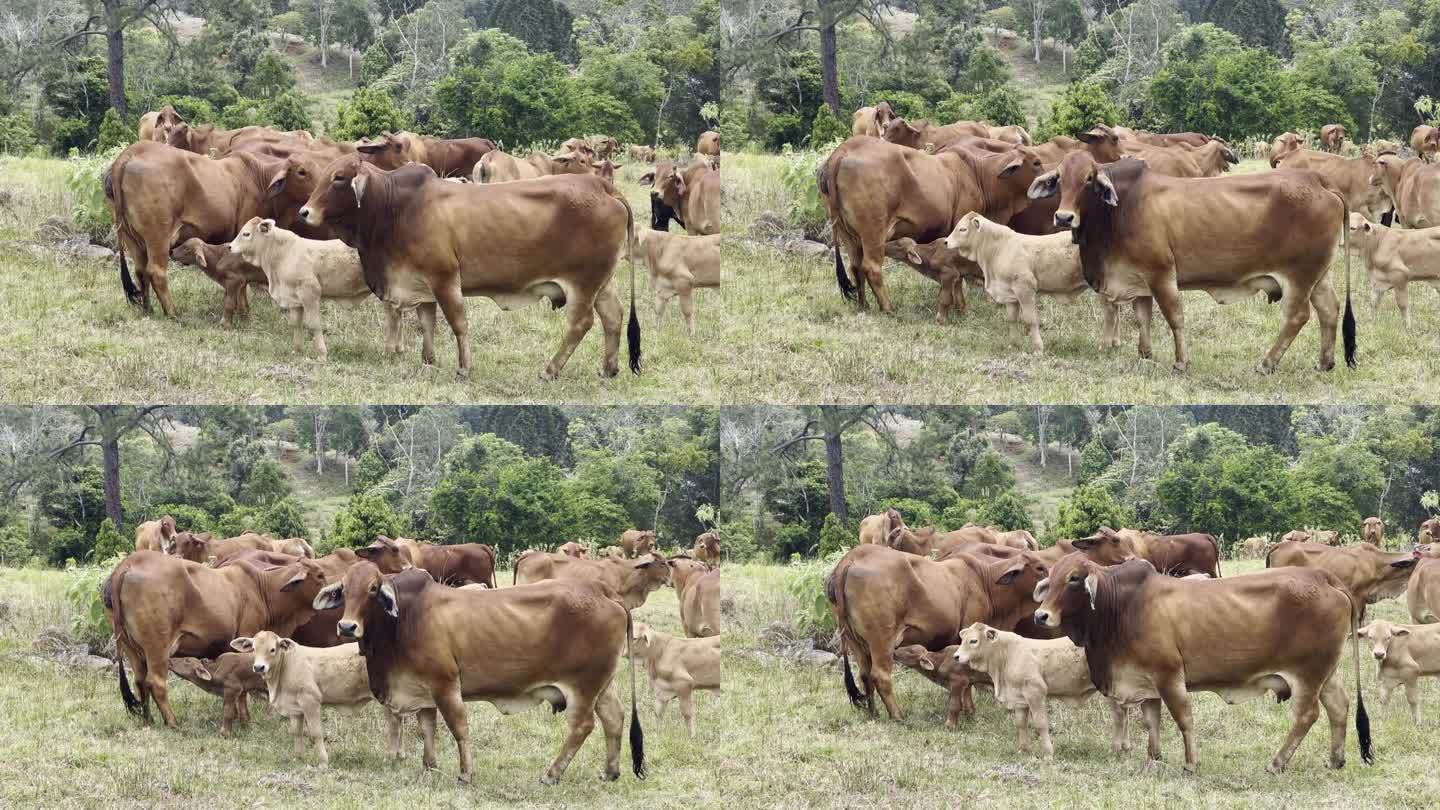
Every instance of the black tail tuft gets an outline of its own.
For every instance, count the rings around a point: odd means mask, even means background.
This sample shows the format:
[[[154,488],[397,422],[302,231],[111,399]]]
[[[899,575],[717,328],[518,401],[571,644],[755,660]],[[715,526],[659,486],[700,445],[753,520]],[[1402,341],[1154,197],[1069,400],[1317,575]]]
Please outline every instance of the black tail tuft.
[[[633,304],[627,326],[627,346],[631,373],[639,374],[641,366],[641,330]]]
[[[837,281],[840,290],[844,298],[850,301],[857,300],[856,288],[849,279],[840,255],[840,246],[837,239],[834,249],[835,268]]]
[[[123,244],[118,251],[120,275],[123,290],[129,302],[134,305],[140,305],[142,301],[142,293],[137,287],[129,271]]]
[[[1357,348],[1357,327],[1350,298],[1347,292],[1346,306],[1342,322],[1342,336],[1345,360],[1348,367],[1353,368],[1357,366],[1356,356]]]
[[[117,663],[119,671],[119,681],[122,698],[129,713],[135,716],[141,716],[142,702],[136,697],[131,689],[126,673],[123,656],[117,655]]]
[[[644,759],[644,738],[637,709],[632,702],[632,712],[629,739],[632,761],[632,769],[637,778],[643,780],[647,777]]]
[[[1375,760],[1372,745],[1370,723],[1363,699],[1363,694],[1357,693],[1356,731],[1362,758],[1367,765],[1373,764]]]
[[[867,705],[865,698],[860,692],[855,681],[849,663],[848,648],[842,652],[842,660],[844,683],[849,699],[853,706],[858,709],[864,709]]]

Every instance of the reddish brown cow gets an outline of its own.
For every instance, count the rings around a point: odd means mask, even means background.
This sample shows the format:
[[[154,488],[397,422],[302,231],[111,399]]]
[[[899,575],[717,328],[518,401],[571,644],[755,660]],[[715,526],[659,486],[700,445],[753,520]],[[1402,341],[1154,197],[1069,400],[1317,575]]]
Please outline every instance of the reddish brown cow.
[[[1139,355],[1151,356],[1149,328],[1152,300],[1158,304],[1174,336],[1176,372],[1187,368],[1181,290],[1202,289],[1221,303],[1242,300],[1260,291],[1281,302],[1284,319],[1281,331],[1259,365],[1260,373],[1272,373],[1313,309],[1321,322],[1319,369],[1333,369],[1338,303],[1328,278],[1337,229],[1346,234],[1348,210],[1344,197],[1315,172],[1291,170],[1205,179],[1171,178],[1151,172],[1138,160],[1125,160],[1102,167],[1087,152],[1068,155],[1059,168],[1036,179],[1029,193],[1034,198],[1061,196],[1054,218],[1057,226],[1069,227],[1080,248],[1083,272],[1089,285],[1114,303],[1133,302],[1140,328]],[[1355,328],[1349,293],[1349,256],[1347,235],[1346,268],[1345,358],[1353,367],[1355,356]],[[1277,242],[1277,232],[1295,235]]]
[[[689,235],[712,235],[720,232],[720,174],[705,161],[696,161],[680,170],[673,161],[663,160],[656,163],[655,170],[642,175],[639,181],[641,185],[652,185],[652,230],[668,231],[669,219],[679,222]]]
[[[1033,553],[1022,552],[1012,559],[990,559],[964,553],[942,562],[880,546],[861,544],[846,554],[826,579],[825,592],[841,634],[845,687],[853,705],[874,711],[873,696],[878,691],[891,719],[902,718],[892,685],[893,649],[902,644],[920,644],[934,651],[956,642],[963,628],[978,620],[1009,630],[1028,617],[1034,606],[1029,596],[1047,569]],[[864,693],[857,688],[848,663],[850,654],[856,658]]]
[[[381,535],[376,538],[376,544],[394,543],[404,559],[414,567],[426,570],[437,582],[455,587],[471,583],[482,583],[491,588],[497,587],[494,573],[496,566],[496,553],[488,544],[470,543],[447,545],[439,545],[402,538],[394,540]]]
[[[843,295],[865,309],[864,287],[869,284],[883,312],[893,312],[893,306],[884,288],[883,265],[886,241],[909,237],[922,244],[948,235],[956,220],[972,210],[1003,223],[1028,204],[1024,191],[1041,170],[1040,160],[1030,147],[1017,147],[1004,154],[978,154],[962,148],[947,149],[933,155],[867,137],[851,137],[832,152],[818,172],[817,182],[835,234],[835,263],[837,283]],[[847,276],[840,252],[842,245],[849,255],[853,280]]]
[[[1084,151],[1092,155],[1096,162],[1103,164],[1120,160],[1124,155],[1119,136],[1112,128],[1104,125],[1098,125],[1089,131],[1078,135],[1078,139],[1064,136],[1056,136],[1046,143],[1037,145],[1035,149],[1047,171],[1056,167],[1072,152]]]
[[[536,551],[526,551],[517,558],[512,575],[512,584],[518,585],[557,579],[594,581],[603,585],[628,608],[633,610],[643,605],[650,594],[670,581],[670,570],[664,559],[654,555],[646,555],[638,560],[603,558],[597,559],[585,559]]]
[[[105,580],[101,602],[115,634],[117,650],[122,659],[120,675],[121,695],[129,712],[149,718],[149,700],[152,696],[167,726],[175,727],[178,723],[169,703],[166,683],[171,656],[215,657],[227,650],[231,639],[269,629],[287,637],[314,613],[311,602],[325,584],[324,572],[313,560],[300,560],[283,567],[260,566],[244,561],[218,570],[157,552],[140,551],[127,556]],[[135,673],[139,697],[132,692],[124,670],[127,663]]]
[[[1184,145],[1192,147],[1201,147],[1214,141],[1225,142],[1221,139],[1195,132],[1190,132],[1163,134],[1157,134],[1145,132],[1137,132],[1134,136],[1134,140],[1156,147],[1173,147],[1179,145]]]
[[[168,264],[172,247],[194,236],[208,243],[227,243],[251,217],[276,215],[265,194],[269,179],[279,165],[273,160],[242,153],[216,161],[151,142],[138,142],[120,153],[103,177],[104,194],[114,220],[120,245],[119,258],[122,286],[128,299],[150,311],[149,290],[153,286],[165,316],[178,315],[168,289]],[[140,284],[137,288],[126,263],[126,253],[135,257]]]
[[[409,162],[421,163],[428,166],[440,177],[470,177],[476,165],[485,154],[496,149],[494,142],[484,138],[439,139],[403,132],[385,135],[381,140],[356,146],[364,160],[382,169],[389,170],[397,169]]]
[[[577,542],[571,541],[560,546],[556,551],[557,553],[576,558],[589,558],[589,548],[586,546]]]
[[[976,712],[972,686],[990,685],[990,677],[956,661],[955,654],[959,649],[959,644],[952,644],[937,652],[933,652],[918,644],[897,647],[894,651],[894,659],[945,689],[948,695],[945,727],[950,730],[956,730],[961,712],[972,717]]]
[[[1113,530],[1101,525],[1093,536],[1071,541],[1074,548],[1082,552],[1090,559],[1103,566],[1117,565],[1131,559],[1143,559],[1149,561],[1160,573],[1180,577],[1200,572],[1214,578],[1220,577],[1218,540],[1212,535],[1200,533],[1172,535],[1157,535],[1130,529]]]
[[[543,703],[566,713],[568,732],[558,754],[541,777],[546,784],[556,783],[599,719],[606,738],[605,778],[618,779],[624,712],[612,684],[621,655],[628,652],[631,620],[629,612],[598,582],[557,581],[504,589],[453,589],[438,584],[423,572],[407,571],[388,579],[372,563],[362,562],[351,568],[343,582],[328,586],[315,597],[315,609],[344,608],[336,630],[342,637],[358,640],[365,660],[371,692],[377,701],[398,714],[419,713],[424,744],[423,767],[435,768],[434,733],[436,711],[443,717],[458,746],[461,783],[470,783],[473,766],[465,701],[486,700],[507,715]],[[630,739],[634,773],[644,777],[643,735],[634,701],[634,658],[630,658],[632,707]]]
[[[331,163],[299,215],[310,225],[328,224],[344,242],[358,250],[368,287],[382,300],[403,310],[431,300],[439,304],[457,340],[459,374],[469,374],[470,352],[464,296],[485,295],[507,309],[544,299],[567,308],[567,326],[558,351],[544,369],[543,378],[554,380],[598,316],[603,325],[605,346],[602,373],[610,377],[618,373],[617,357],[624,311],[610,283],[624,243],[633,237],[633,220],[628,203],[612,185],[597,177],[577,175],[493,185],[443,182],[426,166],[409,166],[386,173],[350,155]],[[634,266],[631,262],[631,310],[628,338],[631,370],[639,373],[640,331],[634,312]],[[421,354],[425,364],[433,363],[434,320],[420,313],[430,355]]]
[[[1149,733],[1148,757],[1159,760],[1160,701],[1168,708],[1183,736],[1186,772],[1198,770],[1189,691],[1212,691],[1231,702],[1273,691],[1280,700],[1290,699],[1294,721],[1287,738],[1267,768],[1272,774],[1282,771],[1324,706],[1331,730],[1329,766],[1343,767],[1348,700],[1336,672],[1347,636],[1356,630],[1350,597],[1340,582],[1324,571],[1287,569],[1219,580],[1164,577],[1145,561],[1137,559],[1109,569],[1077,553],[1062,558],[1035,590],[1037,623],[1060,630],[1085,651],[1092,681],[1104,695],[1126,706],[1140,702]],[[1354,642],[1357,725],[1361,754],[1367,763],[1373,761],[1368,721],[1360,692],[1358,646]]]
[[[1287,132],[1277,136],[1272,143],[1267,157],[1271,168],[1277,168],[1280,162],[1290,154],[1303,149],[1303,141],[1297,133]]]
[[[633,529],[622,532],[620,546],[624,551],[627,557],[633,559],[653,552],[655,547],[656,533],[652,530],[642,530]]]
[[[138,141],[154,141],[163,143],[167,141],[169,133],[174,126],[185,122],[172,105],[166,104],[158,111],[148,112],[141,116],[138,127]]]
[[[1404,592],[1418,560],[1411,552],[1385,552],[1372,543],[1363,542],[1355,545],[1338,547],[1312,542],[1291,540],[1279,543],[1266,554],[1266,568],[1293,566],[1319,568],[1333,575],[1354,598],[1359,614],[1356,620],[1363,620],[1366,606],[1384,599],[1397,597]]]
[[[1393,215],[1394,204],[1379,177],[1375,161],[1363,157],[1351,159],[1337,155],[1303,149],[1296,149],[1281,155],[1275,163],[1280,168],[1312,170],[1319,174],[1344,197],[1351,212],[1359,213],[1372,222],[1380,222],[1388,226]]]
[[[208,156],[213,152],[215,157],[224,157],[238,151],[261,153],[272,157],[285,155],[279,153],[305,148],[306,141],[288,133],[261,126],[250,126],[228,130],[220,130],[209,124],[192,126],[182,121],[170,127],[164,142],[169,146],[203,156]]]
[[[229,244],[209,244],[198,238],[189,238],[171,250],[170,258],[182,264],[199,268],[204,274],[224,289],[224,307],[222,317],[222,328],[228,330],[233,328],[235,315],[248,319],[251,314],[248,297],[248,286],[255,285],[262,289],[267,289],[267,281],[262,270],[229,250]]]
[[[711,531],[697,536],[691,554],[695,559],[707,564],[712,568],[718,568],[721,563],[721,545],[718,533]]]
[[[942,126],[934,124],[927,120],[908,121],[900,116],[890,121],[884,129],[882,137],[885,141],[913,149],[922,150],[933,147],[933,151],[940,151],[965,136],[989,139],[991,129],[983,123],[962,121]]]
[[[677,557],[667,560],[671,581],[676,591],[679,604],[681,622],[686,636],[691,638],[717,636],[722,632],[720,604],[720,578],[718,570],[713,570],[703,562],[683,557]]]
[[[1440,226],[1440,165],[1427,165],[1417,158],[1403,160],[1393,153],[1381,153],[1375,161],[1381,183],[1386,193],[1393,201],[1398,222],[1408,228],[1419,229]]]

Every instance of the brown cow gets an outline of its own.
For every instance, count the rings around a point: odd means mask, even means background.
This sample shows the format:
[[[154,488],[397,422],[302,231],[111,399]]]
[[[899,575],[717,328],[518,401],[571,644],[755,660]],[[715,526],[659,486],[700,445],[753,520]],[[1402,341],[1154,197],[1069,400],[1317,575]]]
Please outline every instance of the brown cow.
[[[1018,145],[1029,146],[1034,145],[1031,135],[1024,127],[1017,125],[995,126],[988,126],[989,138]]]
[[[882,137],[885,141],[912,149],[938,151],[952,144],[962,137],[990,138],[990,129],[986,124],[976,122],[962,121],[942,126],[936,125],[927,120],[908,121],[902,117],[896,117],[888,123],[883,132]]]
[[[588,157],[572,151],[563,151],[553,155],[542,152],[533,152],[523,160],[498,150],[487,153],[474,167],[472,179],[475,183],[495,184],[556,175],[593,173],[593,167]]]
[[[1118,134],[1111,128],[1102,124],[1073,138],[1062,136],[1056,136],[1046,143],[1037,145],[1035,149],[1047,171],[1056,168],[1071,152],[1084,151],[1092,155],[1097,163],[1108,163],[1120,160],[1123,156],[1123,148]]]
[[[169,133],[177,124],[184,123],[183,119],[171,104],[166,104],[158,111],[148,112],[141,116],[138,126],[138,141],[152,141],[166,143]]]
[[[492,588],[496,588],[495,571],[497,559],[494,549],[487,544],[467,543],[448,545],[438,545],[401,537],[392,541],[383,535],[378,535],[375,542],[383,545],[387,541],[395,543],[404,559],[414,567],[426,570],[436,582],[456,587],[471,583],[480,583]]]
[[[1167,575],[1181,577],[1199,573],[1216,578],[1220,577],[1218,540],[1212,535],[1201,533],[1170,535],[1157,535],[1130,529],[1113,530],[1101,525],[1093,536],[1072,541],[1073,547],[1082,552],[1090,559],[1103,566],[1114,566],[1133,558],[1147,560],[1157,570]]]
[[[1184,144],[1168,147],[1160,147],[1141,144],[1127,144],[1124,148],[1124,153],[1144,160],[1152,171],[1169,176],[1194,178],[1218,176],[1229,170],[1229,165],[1238,163],[1239,159],[1227,144],[1217,140],[1213,140],[1202,146],[1192,147]]]
[[[1386,552],[1370,542],[1336,548],[1322,543],[1290,540],[1279,543],[1267,553],[1265,560],[1266,569],[1293,566],[1319,568],[1333,575],[1355,599],[1359,619],[1363,620],[1366,606],[1384,599],[1397,597],[1405,591],[1418,559],[1410,552]]]
[[[568,324],[559,349],[543,371],[545,380],[555,379],[598,315],[603,325],[605,345],[602,373],[610,377],[618,373],[617,355],[623,318],[622,306],[610,282],[625,239],[633,238],[633,220],[628,203],[610,184],[594,176],[568,176],[496,185],[447,183],[426,166],[409,166],[387,173],[350,156],[341,157],[329,166],[299,216],[310,225],[327,224],[359,253],[368,284],[377,297],[403,309],[431,299],[439,305],[457,340],[459,374],[469,374],[470,352],[464,296],[485,295],[507,310],[542,298],[566,305]],[[628,334],[631,370],[639,373],[640,331],[634,316],[633,262],[631,268],[631,316]],[[421,360],[433,364],[434,320],[425,321],[422,308],[422,327],[432,353]]]
[[[626,557],[633,559],[653,552],[655,548],[656,533],[652,530],[644,530],[633,529],[622,532],[619,546],[624,550]]]
[[[1338,531],[1330,530],[1297,529],[1286,533],[1280,537],[1280,542],[1295,541],[1311,542],[1330,546],[1341,546],[1341,539]]]
[[[693,236],[719,234],[721,213],[720,174],[704,161],[696,161],[680,170],[673,161],[665,160],[656,163],[655,170],[642,175],[639,181],[641,185],[652,185],[652,230],[667,231],[669,219],[674,219],[686,229],[686,233]],[[657,211],[656,202],[662,205]]]
[[[1327,152],[1336,153],[1340,152],[1346,137],[1346,131],[1344,125],[1334,124],[1321,126],[1319,139],[1322,149]]]
[[[681,623],[687,637],[703,637],[718,636],[722,632],[720,604],[720,572],[699,561],[678,556],[667,561],[671,581],[677,593]]]
[[[1362,521],[1362,526],[1361,537],[1362,541],[1376,545],[1378,547],[1382,545],[1385,531],[1384,522],[1380,517],[1368,517]]]
[[[853,705],[874,711],[873,696],[878,691],[891,719],[902,718],[892,685],[893,648],[906,644],[920,644],[935,651],[955,642],[963,628],[978,620],[1011,630],[1034,610],[1030,595],[1036,583],[1045,576],[1046,568],[1033,553],[1022,552],[1013,559],[991,559],[963,553],[942,562],[874,545],[860,545],[849,551],[826,578],[825,593],[841,634],[845,688]],[[850,654],[856,658],[864,693],[857,688],[848,663]]]
[[[1267,158],[1271,168],[1277,168],[1280,162],[1289,155],[1303,149],[1303,141],[1298,134],[1290,132],[1280,134],[1272,143]]]
[[[603,585],[628,608],[633,610],[643,605],[650,593],[656,591],[670,580],[670,570],[663,559],[655,555],[647,555],[637,560],[585,559],[536,551],[526,551],[517,558],[512,575],[512,584],[519,585],[557,579],[594,581]]]
[[[103,177],[104,194],[116,224],[122,285],[129,300],[150,311],[149,292],[152,285],[166,317],[178,315],[168,288],[168,265],[171,248],[194,236],[214,244],[229,242],[245,222],[256,215],[275,216],[266,194],[269,179],[279,165],[273,160],[243,153],[215,160],[177,150],[152,142],[141,142],[131,145],[116,158]],[[126,264],[126,253],[135,257],[140,284],[137,289]]]
[[[1433,517],[1422,522],[1419,526],[1417,533],[1417,540],[1418,544],[1425,545],[1440,540],[1440,517]]]
[[[1047,566],[1053,566],[1062,557],[1069,554],[1074,553],[1079,550],[1073,544],[1073,540],[1067,539],[1059,539],[1055,545],[1040,550],[1035,552]]]
[[[142,522],[136,527],[135,538],[135,551],[154,551],[164,553],[169,553],[173,538],[176,533],[176,522],[174,516],[166,515],[159,519]]]
[[[1160,701],[1168,708],[1183,736],[1186,772],[1196,772],[1199,761],[1193,733],[1189,691],[1212,691],[1231,702],[1273,691],[1280,700],[1290,699],[1294,721],[1286,740],[1267,768],[1272,774],[1282,771],[1324,706],[1331,732],[1329,766],[1342,768],[1348,701],[1336,672],[1347,636],[1356,629],[1352,600],[1339,581],[1325,571],[1281,570],[1219,580],[1164,577],[1147,561],[1135,560],[1108,569],[1076,553],[1062,558],[1035,590],[1037,624],[1059,629],[1085,651],[1092,682],[1106,696],[1126,706],[1140,702],[1149,733],[1148,758],[1159,760]],[[1360,692],[1358,647],[1355,643],[1356,727],[1363,759],[1373,761],[1368,721]],[[1243,628],[1244,643],[1236,643],[1237,628]]]
[[[1328,279],[1337,226],[1344,234],[1348,211],[1343,196],[1316,173],[1293,170],[1205,179],[1170,178],[1148,171],[1141,161],[1125,160],[1101,167],[1088,153],[1074,152],[1055,170],[1037,178],[1029,193],[1033,198],[1061,196],[1054,218],[1056,225],[1070,228],[1081,249],[1082,267],[1091,286],[1113,302],[1133,301],[1140,329],[1139,354],[1145,359],[1151,356],[1149,326],[1152,300],[1158,304],[1174,336],[1176,372],[1187,369],[1182,289],[1203,289],[1221,303],[1242,300],[1260,290],[1281,301],[1284,320],[1281,331],[1257,368],[1262,373],[1273,372],[1313,309],[1320,319],[1320,370],[1333,369],[1338,303]],[[1345,320],[1345,358],[1354,366],[1355,332],[1349,293],[1349,253],[1346,239],[1347,294]],[[1295,236],[1277,242],[1275,234],[1284,232]]]
[[[556,553],[575,558],[589,558],[589,548],[585,545],[574,541],[570,541],[562,545],[556,549]]]
[[[149,720],[149,700],[152,696],[167,726],[175,727],[178,723],[169,703],[166,683],[170,657],[216,657],[226,650],[231,639],[269,628],[287,636],[314,613],[311,602],[326,583],[324,573],[313,560],[301,560],[283,567],[258,566],[245,561],[217,569],[155,552],[141,551],[127,556],[105,580],[101,601],[115,635],[118,654],[123,656],[120,674],[121,693],[128,710]],[[124,669],[126,662],[135,673],[139,696],[132,693]]]
[[[688,333],[693,337],[695,333],[694,294],[695,289],[719,289],[721,282],[720,235],[690,236],[670,233],[642,227],[635,232],[634,251],[650,271],[651,285],[655,296],[657,324],[662,321],[670,298],[677,298]]]
[[[594,164],[594,172],[601,178],[613,183],[616,171],[625,166],[606,159]]]
[[[1009,548],[1010,546],[1002,541],[1001,533],[990,527],[968,524],[959,529],[944,533],[927,534],[923,532],[917,534],[916,541],[908,545],[904,544],[903,539],[890,545],[895,548],[917,554],[947,557],[980,545],[989,545]]]
[[[654,163],[656,158],[655,149],[651,146],[639,144],[629,144],[626,149],[626,153],[631,159],[641,163]]]
[[[222,328],[228,330],[233,328],[235,315],[248,319],[251,313],[248,296],[248,288],[251,284],[265,290],[267,283],[263,270],[230,251],[228,244],[209,244],[198,238],[189,238],[170,251],[170,259],[182,264],[197,267],[208,277],[224,288],[224,305],[222,317]]]
[[[191,657],[175,657],[170,659],[169,666],[171,672],[211,694],[222,697],[222,717],[220,733],[223,737],[231,736],[234,721],[250,724],[249,696],[253,693],[262,698],[268,696],[264,678],[253,670],[254,654],[227,652],[212,661]]]
[[[709,531],[696,536],[691,554],[695,559],[708,565],[712,568],[718,568],[721,564],[721,545],[718,533],[714,531]]]
[[[695,149],[695,153],[712,158],[717,162],[721,154],[721,140],[720,133],[712,130],[707,130],[698,137]],[[712,166],[717,165],[712,162]]]
[[[922,245],[908,237],[886,242],[884,250],[886,257],[903,262],[924,276],[938,283],[936,323],[941,326],[948,322],[949,314],[953,310],[956,317],[963,316],[968,306],[963,281],[970,278],[972,284],[983,279],[983,272],[978,265],[945,246],[948,235]]]
[[[873,106],[860,107],[852,114],[852,136],[860,136],[881,137],[886,127],[896,116],[888,102],[882,101]]]
[[[606,738],[605,778],[618,779],[624,712],[613,686],[613,676],[628,646],[631,614],[598,582],[558,581],[505,589],[455,589],[440,585],[423,572],[407,571],[388,579],[371,563],[353,565],[343,582],[330,585],[315,597],[315,609],[344,608],[336,630],[342,637],[358,640],[366,660],[370,689],[376,700],[398,714],[420,713],[424,768],[435,768],[434,733],[437,709],[458,744],[461,783],[471,782],[473,766],[465,701],[486,700],[507,715],[547,702],[555,712],[565,710],[568,732],[560,751],[541,777],[546,784],[556,784],[599,718]],[[634,772],[643,778],[643,736],[634,702],[634,663],[631,657],[631,746]]]
[[[591,135],[588,141],[596,157],[603,159],[608,159],[618,154],[620,150],[620,146],[618,141],[614,137],[606,135]]]
[[[1215,138],[1201,133],[1193,132],[1158,134],[1140,131],[1133,133],[1133,140],[1152,146],[1166,148],[1181,145],[1192,147],[1203,147],[1212,142],[1224,143],[1223,139]]]
[[[1383,153],[1374,161],[1379,171],[1379,178],[1385,191],[1394,203],[1396,220],[1405,227],[1417,229],[1440,226],[1440,164],[1427,165],[1417,158],[1404,160],[1391,153]]]
[[[910,668],[947,691],[948,696],[945,726],[948,730],[956,730],[961,712],[972,717],[976,712],[972,687],[991,687],[991,682],[988,676],[955,661],[955,653],[960,649],[958,644],[949,645],[937,652],[933,652],[918,644],[897,647],[893,652],[894,660]]]
[[[476,166],[486,154],[496,150],[495,142],[484,138],[439,139],[403,131],[395,134],[387,134],[378,141],[360,145],[356,147],[366,161],[382,169],[389,170],[397,169],[409,162],[421,163],[428,166],[440,177],[470,177]]]
[[[1369,220],[1389,224],[1394,204],[1377,175],[1377,168],[1374,161],[1363,157],[1352,159],[1333,154],[1302,149],[1298,149],[1280,156],[1277,167],[1287,169],[1309,169],[1319,174],[1343,195],[1351,212],[1360,214]]]
[[[1440,128],[1426,125],[1419,125],[1412,130],[1410,145],[1420,159],[1426,163],[1433,162],[1436,155],[1440,153]]]
[[[1004,154],[982,154],[955,147],[933,155],[867,137],[851,137],[830,154],[818,172],[817,183],[835,234],[835,266],[837,283],[843,295],[866,308],[864,289],[868,283],[884,313],[893,312],[893,306],[884,288],[883,263],[886,242],[908,236],[921,244],[947,236],[957,220],[966,213],[975,210],[1002,223],[1029,204],[1024,191],[1041,169],[1040,159],[1030,147],[1018,147]],[[853,280],[847,276],[840,252],[842,245],[849,255]]]
[[[192,126],[182,121],[170,127],[164,142],[171,147],[203,156],[213,155],[222,158],[239,151],[266,154],[272,157],[284,157],[280,152],[288,152],[305,148],[307,141],[287,133],[261,126],[249,126],[228,130],[221,130],[210,124]]]
[[[867,516],[859,521],[858,538],[860,544],[886,544],[890,533],[893,529],[905,526],[903,519],[898,511],[893,508],[889,508],[884,512]]]
[[[1406,589],[1407,610],[1413,622],[1420,624],[1440,622],[1440,559],[1424,555],[1418,549],[1414,552],[1418,559]]]
[[[385,544],[378,539],[369,546],[353,550],[343,547],[335,548],[328,555],[315,559],[330,583],[341,581],[351,566],[362,560],[366,560],[377,566],[385,574],[393,574],[414,567],[408,558],[393,541]],[[330,647],[346,642],[337,635],[336,624],[341,612],[337,609],[317,611],[310,620],[296,629],[290,637],[297,642],[312,647]],[[239,555],[240,559],[257,557],[268,553],[254,551]]]

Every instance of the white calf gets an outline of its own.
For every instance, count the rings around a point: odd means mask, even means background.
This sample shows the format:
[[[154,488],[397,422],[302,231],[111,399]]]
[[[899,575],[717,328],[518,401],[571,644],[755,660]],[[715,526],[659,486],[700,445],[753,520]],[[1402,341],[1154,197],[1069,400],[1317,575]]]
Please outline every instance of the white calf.
[[[1386,705],[1393,690],[1403,684],[1413,720],[1418,727],[1421,723],[1420,698],[1418,679],[1422,676],[1440,675],[1440,624],[1403,625],[1377,620],[1357,631],[1357,636],[1372,641],[1372,651],[1379,664],[1379,679],[1382,707]]]
[[[720,284],[720,235],[688,236],[639,227],[635,232],[635,239],[640,257],[650,267],[652,284],[656,296],[657,320],[663,317],[664,311],[671,297],[677,297],[690,334],[694,335],[694,314],[692,291],[696,288],[718,288]]]

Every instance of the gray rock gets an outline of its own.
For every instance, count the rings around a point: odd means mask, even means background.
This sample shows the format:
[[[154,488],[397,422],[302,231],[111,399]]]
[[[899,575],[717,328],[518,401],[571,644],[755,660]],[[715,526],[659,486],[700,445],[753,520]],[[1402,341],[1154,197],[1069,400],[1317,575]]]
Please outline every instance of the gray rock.
[[[802,663],[819,668],[834,668],[837,664],[838,658],[835,654],[822,650],[809,650],[802,658]]]
[[[102,246],[90,244],[86,244],[80,246],[75,249],[75,253],[78,258],[99,261],[109,260],[114,258],[115,252],[109,248]]]
[[[114,662],[107,658],[89,654],[77,656],[73,662],[73,665],[78,668],[90,671],[101,672],[112,670],[114,666]]]
[[[787,248],[788,252],[804,257],[816,257],[823,256],[831,252],[831,248],[822,243],[806,239],[802,239],[792,243]]]

